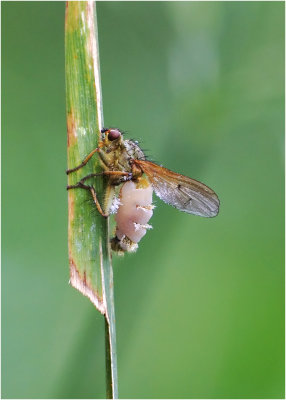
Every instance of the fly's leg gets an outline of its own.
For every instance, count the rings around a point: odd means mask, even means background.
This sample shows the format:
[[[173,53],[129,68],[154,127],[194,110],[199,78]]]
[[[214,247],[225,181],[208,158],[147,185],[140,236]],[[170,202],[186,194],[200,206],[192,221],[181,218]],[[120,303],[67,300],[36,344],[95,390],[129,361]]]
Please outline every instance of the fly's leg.
[[[93,177],[102,176],[119,177],[123,177],[123,180],[126,181],[131,180],[133,176],[132,173],[125,172],[121,171],[102,171],[104,172],[96,173],[92,173],[82,178],[79,182],[83,183],[88,179]]]
[[[92,195],[95,204],[100,214],[104,217],[108,217],[110,215],[104,213],[100,204],[97,198],[95,189],[92,185],[88,185],[84,184],[85,181],[90,178],[100,176],[122,176],[124,177],[126,181],[132,179],[132,174],[130,173],[125,172],[121,171],[102,171],[104,172],[96,173],[92,173],[82,178],[77,184],[73,185],[69,185],[67,186],[67,190],[78,188],[81,188],[89,191]]]
[[[95,204],[99,212],[103,217],[107,218],[110,215],[104,213],[100,204],[97,198],[96,193],[96,192],[93,186],[83,184],[81,181],[76,184],[67,186],[67,190],[71,189],[80,188],[87,190],[90,192],[93,198]]]
[[[87,164],[87,163],[93,155],[97,152],[99,152],[100,149],[99,148],[95,148],[83,161],[81,164],[74,168],[66,170],[66,173],[69,174],[78,170]]]

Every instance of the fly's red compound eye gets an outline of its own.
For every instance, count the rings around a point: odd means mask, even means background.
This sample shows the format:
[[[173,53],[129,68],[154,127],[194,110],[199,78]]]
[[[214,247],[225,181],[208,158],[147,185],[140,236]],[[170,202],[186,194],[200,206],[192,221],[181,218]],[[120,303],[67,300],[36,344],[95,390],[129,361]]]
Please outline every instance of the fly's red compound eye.
[[[111,141],[118,139],[121,135],[121,132],[117,129],[110,129],[108,133],[108,139]]]

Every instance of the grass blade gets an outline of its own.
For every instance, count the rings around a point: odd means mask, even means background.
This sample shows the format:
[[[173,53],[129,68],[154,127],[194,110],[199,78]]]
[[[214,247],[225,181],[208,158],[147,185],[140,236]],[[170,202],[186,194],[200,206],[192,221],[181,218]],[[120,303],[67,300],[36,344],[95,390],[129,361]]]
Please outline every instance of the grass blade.
[[[71,1],[66,3],[65,40],[66,74],[66,98],[68,141],[68,168],[70,169],[80,164],[85,157],[96,147],[100,138],[100,131],[103,126],[102,98],[101,91],[96,13],[93,1]],[[105,317],[106,329],[107,398],[118,398],[117,380],[116,339],[113,287],[113,272],[111,262],[108,219],[103,218],[97,211],[89,192],[81,189],[70,189],[68,193],[68,203],[69,217],[68,232],[70,275],[70,284],[90,299],[90,300]],[[100,172],[101,168],[96,155],[83,168],[70,174],[68,180],[68,185],[74,185],[83,177],[91,173]],[[100,203],[104,196],[105,187],[102,178],[96,178],[93,183]]]

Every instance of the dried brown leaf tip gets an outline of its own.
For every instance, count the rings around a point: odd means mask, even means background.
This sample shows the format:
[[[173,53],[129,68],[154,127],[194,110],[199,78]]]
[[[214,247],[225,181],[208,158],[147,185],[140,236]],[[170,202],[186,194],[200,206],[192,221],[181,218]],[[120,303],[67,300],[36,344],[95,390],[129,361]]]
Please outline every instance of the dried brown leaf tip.
[[[70,279],[69,283],[75,288],[80,291],[83,295],[89,298],[90,300],[101,313],[104,314],[106,313],[106,308],[103,301],[102,297],[92,289],[91,285],[87,280],[87,278],[86,271],[83,272],[83,276],[81,276],[78,270],[72,257],[71,256],[69,260],[70,268]]]

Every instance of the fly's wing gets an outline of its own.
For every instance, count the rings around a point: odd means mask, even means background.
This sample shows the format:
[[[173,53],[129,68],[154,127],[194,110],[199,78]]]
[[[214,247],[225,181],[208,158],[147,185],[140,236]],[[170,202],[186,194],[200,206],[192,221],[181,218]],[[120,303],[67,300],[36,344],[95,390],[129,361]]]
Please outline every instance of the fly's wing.
[[[140,167],[148,177],[152,185],[157,196],[166,203],[171,205],[180,210],[188,213],[205,217],[213,217],[217,215],[219,210],[219,200],[214,191],[205,185],[195,180],[174,172],[148,161],[138,160],[134,160],[135,165]]]

